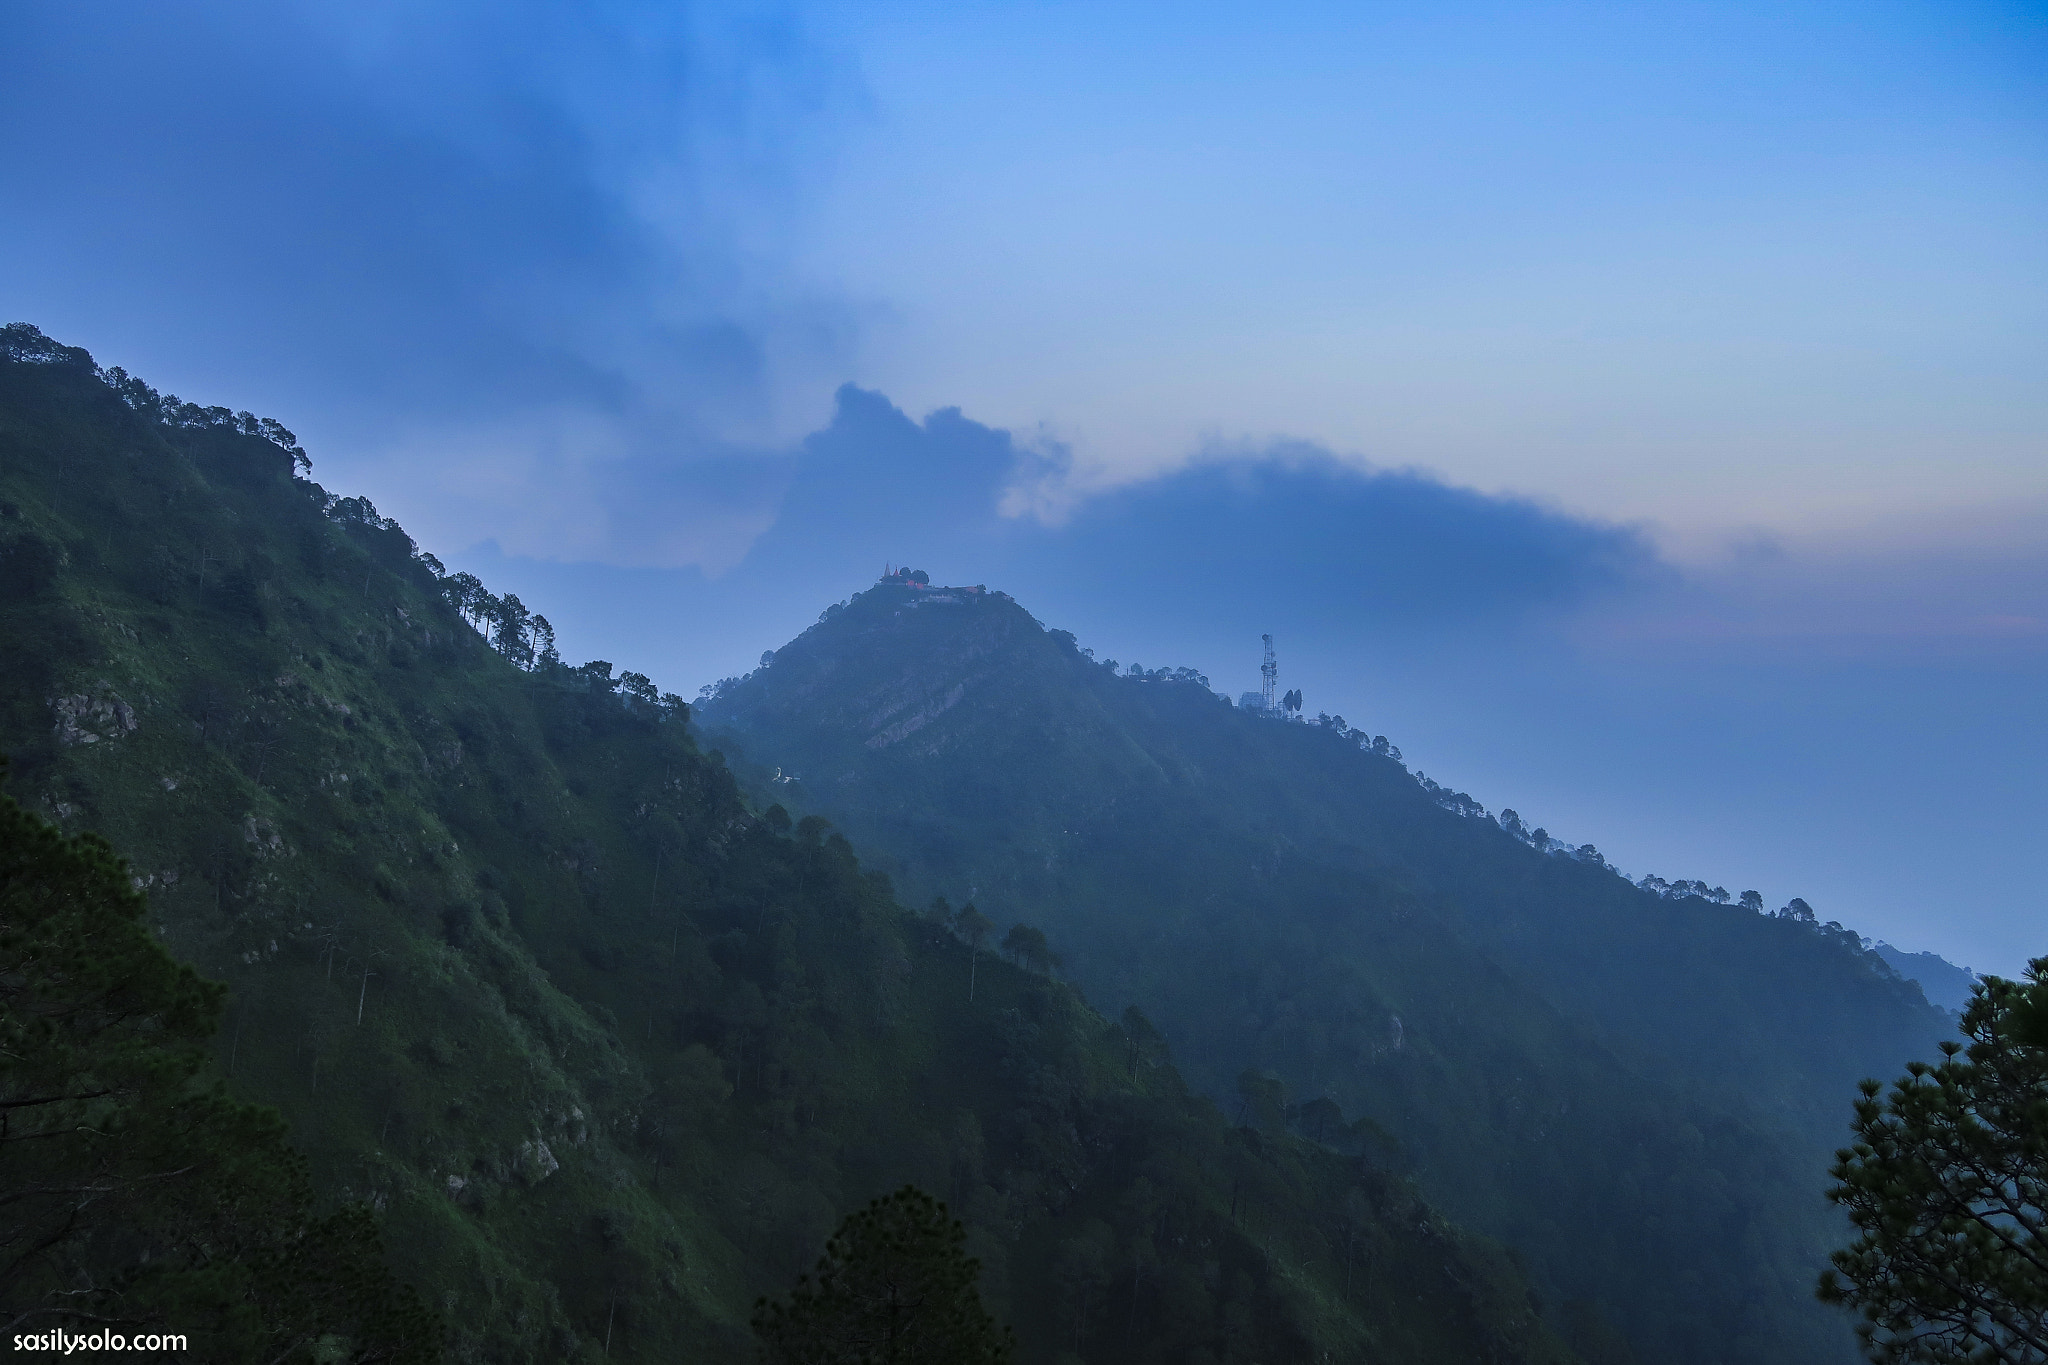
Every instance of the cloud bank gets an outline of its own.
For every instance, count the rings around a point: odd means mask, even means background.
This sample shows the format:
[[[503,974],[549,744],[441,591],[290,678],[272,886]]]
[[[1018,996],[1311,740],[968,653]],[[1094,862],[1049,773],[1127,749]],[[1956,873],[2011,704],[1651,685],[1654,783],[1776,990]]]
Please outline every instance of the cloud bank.
[[[888,562],[915,561],[941,578],[1000,583],[1050,611],[1071,597],[1139,604],[1154,620],[1211,618],[1339,620],[1363,627],[1397,623],[1411,629],[1513,621],[1667,573],[1641,530],[1574,516],[1527,500],[1457,488],[1421,472],[1373,470],[1301,443],[1202,458],[1165,475],[1079,499],[1057,492],[1064,452],[1031,445],[947,408],[915,422],[877,393],[842,387],[832,421],[803,444],[775,521],[724,583],[727,592],[749,584],[866,583]],[[1056,518],[1025,510],[1050,505],[1066,509]]]
[[[869,582],[886,562],[919,564],[941,579],[1000,584],[1064,623],[1114,636],[1141,622],[1146,633],[1190,640],[1284,628],[1313,636],[1383,634],[1409,642],[1440,636],[1538,636],[1585,651],[1709,660],[1732,654],[1756,659],[1894,662],[2017,659],[2048,652],[2048,554],[2034,538],[1985,534],[1972,550],[1956,550],[1953,526],[1918,535],[1910,524],[1864,539],[1803,541],[1736,535],[1717,553],[1675,562],[1663,553],[1656,527],[1588,517],[1534,498],[1462,488],[1422,470],[1378,468],[1303,441],[1203,451],[1169,472],[1104,490],[1075,490],[1064,449],[976,422],[951,407],[914,421],[880,394],[844,386],[831,421],[793,455],[771,525],[720,582],[721,593],[842,592]]]

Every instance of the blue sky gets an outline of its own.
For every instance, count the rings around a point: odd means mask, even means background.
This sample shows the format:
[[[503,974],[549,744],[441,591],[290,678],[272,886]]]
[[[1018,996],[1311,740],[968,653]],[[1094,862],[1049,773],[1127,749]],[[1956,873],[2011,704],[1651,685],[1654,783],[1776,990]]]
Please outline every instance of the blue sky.
[[[431,547],[549,613],[569,650],[644,668],[676,691],[745,667],[893,560],[1011,589],[1041,616],[1126,662],[1197,665],[1232,692],[1255,681],[1257,633],[1272,629],[1310,703],[1392,736],[1419,768],[1642,870],[1806,897],[1829,919],[1992,971],[2048,949],[2048,907],[2031,865],[2048,799],[2048,249],[2048,13],[2037,4],[1240,6],[575,3],[114,3],[89,9],[30,0],[0,16],[0,309],[190,398],[272,413],[302,434],[330,488],[367,493]]]

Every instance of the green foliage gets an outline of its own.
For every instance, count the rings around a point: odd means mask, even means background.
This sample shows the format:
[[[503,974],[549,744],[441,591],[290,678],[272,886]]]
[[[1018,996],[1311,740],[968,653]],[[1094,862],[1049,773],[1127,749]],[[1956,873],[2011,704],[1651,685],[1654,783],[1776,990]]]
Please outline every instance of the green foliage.
[[[969,901],[952,918],[952,929],[976,950],[980,948],[994,928],[994,924]]]
[[[1050,947],[1049,942],[1043,931],[1019,922],[1008,931],[1001,946],[1001,952],[1005,958],[1032,971],[1043,973],[1049,972],[1060,963],[1061,959]]]
[[[1933,1066],[1915,1062],[1881,1099],[1879,1082],[1865,1081],[1855,1108],[1855,1144],[1838,1152],[1829,1197],[1846,1209],[1860,1236],[1833,1256],[1834,1268],[1821,1277],[1819,1298],[1859,1310],[1859,1330],[1872,1361],[1953,1365],[2048,1361],[2048,1035],[2048,957],[2033,961],[2024,982],[1985,978],[1962,1016],[1968,1044],[1943,1043],[1944,1061]]]
[[[210,1360],[307,1361],[326,1339],[336,1360],[424,1362],[439,1359],[439,1326],[386,1269],[377,1231],[359,1206],[316,1216],[302,1160],[288,1148],[275,1113],[235,1102],[205,1080],[207,1042],[218,1021],[223,989],[173,961],[142,924],[143,901],[107,844],[92,834],[68,837],[0,793],[0,1210],[0,1327],[11,1333],[85,1327],[180,1330],[201,1340]]]
[[[965,1253],[966,1228],[937,1201],[914,1186],[906,1186],[848,1217],[828,1244],[812,1278],[803,1275],[785,1301],[760,1300],[753,1323],[765,1365],[1000,1365],[1012,1355],[1013,1337],[985,1311],[977,1291],[980,1263]]]
[[[235,1104],[258,1100],[286,1118],[321,1207],[366,1205],[396,1269],[440,1313],[454,1360],[727,1362],[751,1353],[750,1305],[788,1286],[846,1212],[908,1182],[941,1196],[963,1224],[991,1314],[1017,1324],[1019,1360],[1112,1362],[1569,1361],[1500,1251],[1449,1226],[1382,1165],[1285,1134],[1241,1134],[1184,1087],[1162,1044],[1108,1024],[1068,986],[982,952],[989,935],[911,915],[823,817],[751,809],[732,770],[693,738],[688,708],[632,671],[552,660],[532,617],[517,632],[363,501],[330,497],[260,425],[176,422],[70,350],[0,360],[0,541],[51,567],[24,594],[0,597],[0,744],[17,754],[20,799],[56,826],[101,829],[132,861],[148,931],[178,959],[230,985],[211,1055]]]

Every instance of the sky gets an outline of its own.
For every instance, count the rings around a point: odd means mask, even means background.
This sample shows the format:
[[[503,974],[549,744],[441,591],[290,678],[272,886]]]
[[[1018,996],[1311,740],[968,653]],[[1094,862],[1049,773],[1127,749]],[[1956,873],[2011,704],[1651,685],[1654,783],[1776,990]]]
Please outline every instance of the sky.
[[[1413,767],[1643,872],[1798,896],[1864,933],[2007,974],[2048,948],[2048,900],[2034,871],[2048,791],[2048,12],[2038,4],[1286,5],[655,3],[650,0],[16,2],[0,29],[0,311],[190,399],[274,415],[300,434],[328,488],[369,495],[439,556],[550,615],[569,654],[615,659],[680,692],[742,670],[894,562],[1004,589],[1108,658],[1198,667],[1231,694],[1255,685],[1260,631],[1279,637],[1284,683],[1402,746]]]

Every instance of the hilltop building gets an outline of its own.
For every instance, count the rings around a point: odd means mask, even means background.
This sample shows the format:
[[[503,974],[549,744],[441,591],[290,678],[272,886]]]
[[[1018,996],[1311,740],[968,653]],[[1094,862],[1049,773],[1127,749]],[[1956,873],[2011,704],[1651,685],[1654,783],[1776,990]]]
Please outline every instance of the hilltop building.
[[[958,586],[936,586],[930,583],[929,576],[926,572],[905,567],[885,566],[885,573],[878,581],[878,586],[904,587],[919,593],[930,593],[936,595],[926,600],[937,601],[960,601],[989,594],[985,585]]]

